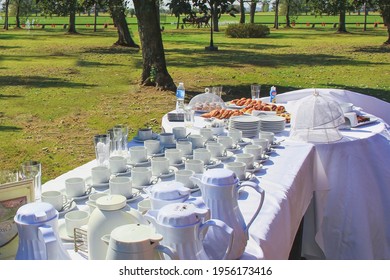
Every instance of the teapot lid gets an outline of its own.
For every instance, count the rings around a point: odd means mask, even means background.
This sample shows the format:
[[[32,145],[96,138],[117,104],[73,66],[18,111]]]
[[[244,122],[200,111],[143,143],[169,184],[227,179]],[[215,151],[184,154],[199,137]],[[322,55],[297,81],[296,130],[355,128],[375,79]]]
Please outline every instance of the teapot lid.
[[[175,181],[166,181],[164,182],[160,182],[153,186],[151,190],[151,198],[155,199],[166,200],[176,200],[190,195],[190,189],[185,187],[183,183]]]
[[[157,222],[161,224],[166,226],[179,227],[193,225],[197,223],[209,213],[209,208],[198,208],[194,205],[189,203],[172,203],[162,207],[158,212],[157,218]]]
[[[39,224],[43,222],[49,221],[53,219],[58,217],[58,213],[56,209],[50,204],[45,202],[35,202],[29,203],[24,205],[19,208],[14,218],[14,222],[21,224]]]
[[[121,209],[127,205],[126,198],[125,196],[121,195],[109,195],[98,198],[96,201],[96,206],[101,210],[112,211]]]
[[[117,227],[111,232],[110,237],[109,245],[113,250],[126,253],[143,251],[149,248],[150,246],[163,239],[162,235],[155,232],[155,230],[152,226],[148,225],[138,224],[128,224]]]
[[[236,185],[239,181],[239,180],[234,172],[228,169],[220,168],[216,168],[214,169],[210,169],[203,173],[202,180],[201,178],[202,183],[206,185],[219,186],[229,186]]]

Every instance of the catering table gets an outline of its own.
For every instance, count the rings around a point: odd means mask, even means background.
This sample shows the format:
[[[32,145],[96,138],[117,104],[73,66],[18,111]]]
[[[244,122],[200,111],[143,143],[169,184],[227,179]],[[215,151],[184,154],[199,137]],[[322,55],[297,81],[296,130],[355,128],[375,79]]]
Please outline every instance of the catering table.
[[[343,139],[335,143],[325,144],[315,144],[293,141],[288,138],[289,129],[276,135],[278,140],[286,139],[270,157],[269,161],[264,164],[264,168],[255,175],[265,193],[264,205],[249,230],[250,239],[242,259],[287,259],[302,218],[305,217],[304,224],[302,255],[311,258],[342,259],[390,259],[390,220],[386,216],[390,209],[390,161],[390,137],[387,124],[380,119],[377,122],[349,130],[342,130]],[[97,164],[94,160],[43,184],[43,190],[64,189],[64,179],[77,176],[87,178],[91,177],[91,168]],[[248,188],[248,195],[240,197],[239,204],[245,220],[250,220],[259,196]],[[304,92],[293,92],[278,95],[278,102],[284,103],[306,96],[310,91]],[[183,122],[169,122],[166,114],[162,120],[163,131],[170,132],[174,126],[183,126]],[[206,123],[203,118],[195,116],[195,126],[190,132],[195,133]],[[66,244],[73,259],[82,259],[82,255],[72,252],[71,242]],[[87,209],[84,200],[77,204],[78,209]],[[129,203],[131,207],[136,207],[136,202]],[[365,109],[364,104],[353,103]],[[132,141],[128,145],[140,145]],[[385,103],[381,108],[388,108]]]

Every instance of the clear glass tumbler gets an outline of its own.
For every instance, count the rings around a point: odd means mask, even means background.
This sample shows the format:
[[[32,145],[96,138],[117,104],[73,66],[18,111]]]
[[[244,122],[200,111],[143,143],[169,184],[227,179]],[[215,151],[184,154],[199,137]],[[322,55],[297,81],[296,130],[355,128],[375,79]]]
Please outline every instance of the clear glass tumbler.
[[[30,161],[23,162],[21,166],[20,175],[21,180],[32,179],[34,180],[34,184],[35,200],[38,201],[41,199],[42,188],[41,181],[41,176],[42,172],[41,167],[41,163],[37,161],[33,160],[28,160]]]
[[[94,145],[96,157],[97,162],[99,166],[109,166],[110,148],[111,144],[110,135],[108,134],[99,134],[94,136]]]
[[[260,97],[260,95],[261,85],[255,84],[253,85],[251,85],[251,98],[255,100],[259,99]]]

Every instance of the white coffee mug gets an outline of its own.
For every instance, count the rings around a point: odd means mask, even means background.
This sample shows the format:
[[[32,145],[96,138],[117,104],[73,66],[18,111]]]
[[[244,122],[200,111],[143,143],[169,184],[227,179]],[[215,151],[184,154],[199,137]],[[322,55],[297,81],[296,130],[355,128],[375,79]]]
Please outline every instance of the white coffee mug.
[[[224,136],[222,135],[217,137],[217,142],[222,144],[224,147],[224,149],[228,149],[232,148],[233,144],[233,138],[230,136]]]
[[[175,179],[178,183],[179,182],[183,183],[184,187],[190,188],[190,189],[194,187],[195,186],[194,184],[190,179],[191,176],[195,174],[196,173],[192,170],[179,170],[175,172]]]
[[[192,134],[188,136],[188,138],[192,143],[193,150],[194,149],[199,148],[203,148],[205,143],[205,140],[203,136],[198,134]]]
[[[203,136],[204,140],[212,140],[214,138],[213,131],[211,128],[201,128],[199,133],[200,133],[201,136]]]
[[[88,223],[89,217],[90,216],[89,212],[84,211],[80,210],[77,210],[66,213],[64,217],[65,219],[65,224],[67,235],[70,237],[74,237],[74,229],[76,228],[80,228]]]
[[[182,155],[185,156],[192,155],[193,151],[192,146],[192,142],[188,140],[178,140],[176,144],[176,149],[180,150],[182,151]]]
[[[211,142],[206,144],[206,148],[211,152],[211,157],[215,158],[222,157],[225,151],[225,149],[222,143],[215,142]]]
[[[151,139],[153,135],[152,130],[151,128],[142,128],[138,130],[138,138],[141,140],[146,140]]]
[[[272,145],[274,142],[274,133],[272,132],[264,131],[260,131],[259,136],[260,140],[261,138],[268,139],[269,143],[269,145]]]
[[[160,140],[161,144],[165,145],[170,144],[174,144],[175,140],[174,138],[174,134],[172,133],[161,133],[160,136]]]
[[[156,157],[151,159],[151,165],[152,175],[155,176],[159,176],[162,174],[168,174],[169,172],[169,159],[165,157]]]
[[[174,137],[176,140],[186,138],[187,134],[186,132],[186,128],[184,127],[173,127],[172,130],[173,135],[174,133]]]
[[[152,155],[160,153],[161,150],[160,141],[156,140],[147,140],[145,141],[144,142],[144,147],[146,148],[147,152],[148,155]]]
[[[132,187],[137,188],[147,186],[149,186],[151,182],[152,172],[149,168],[145,167],[134,167],[132,170],[131,175],[132,183]]]
[[[44,202],[50,203],[57,211],[60,211],[63,207],[68,201],[67,196],[62,193],[59,191],[46,191],[41,193],[41,201]]]
[[[85,180],[83,178],[79,177],[72,177],[74,178],[69,178],[65,180],[65,190],[68,197],[79,197],[84,195],[86,190]]]
[[[140,163],[146,162],[147,160],[147,148],[143,146],[134,146],[129,149],[130,157],[130,161],[135,164]]]
[[[228,136],[232,137],[233,143],[237,143],[241,141],[242,139],[242,131],[237,129],[230,129],[228,132]]]
[[[237,154],[236,156],[236,160],[234,161],[241,162],[242,162],[246,164],[247,169],[252,169],[254,164],[254,156],[253,154],[243,153],[241,154]]]
[[[181,163],[183,159],[182,160],[183,154],[182,156],[182,151],[176,148],[174,149],[166,149],[165,152],[165,157],[169,159],[169,164],[172,165],[179,164]]]
[[[208,149],[204,148],[198,148],[193,151],[193,159],[195,159],[202,160],[206,165],[210,163],[211,157],[211,153]]]
[[[95,185],[101,184],[108,183],[108,182],[110,178],[111,172],[109,168],[105,166],[96,166],[91,169],[92,184]]]
[[[255,158],[255,160],[263,158],[262,157],[263,151],[262,146],[258,145],[254,145],[253,144],[245,146],[243,151],[244,153],[253,154]]]
[[[110,179],[109,184],[109,190],[111,195],[122,195],[128,198],[132,197],[132,182],[130,178],[128,177],[114,177]]]
[[[185,170],[191,170],[195,172],[196,173],[203,173],[204,171],[204,162],[201,160],[193,159],[189,159],[185,161]]]
[[[262,147],[263,152],[267,151],[269,148],[270,144],[268,140],[269,139],[262,138],[260,139],[253,139],[252,141],[253,145],[258,145]]]
[[[234,172],[239,179],[240,180],[244,180],[245,178],[246,167],[246,163],[242,162],[229,162],[224,165],[225,168],[230,170]]]
[[[111,173],[121,173],[125,172],[127,168],[126,163],[127,165],[127,160],[125,157],[121,156],[111,156],[109,160]]]
[[[137,209],[142,215],[146,213],[147,211],[151,209],[151,203],[150,199],[146,199],[139,201],[137,205]]]

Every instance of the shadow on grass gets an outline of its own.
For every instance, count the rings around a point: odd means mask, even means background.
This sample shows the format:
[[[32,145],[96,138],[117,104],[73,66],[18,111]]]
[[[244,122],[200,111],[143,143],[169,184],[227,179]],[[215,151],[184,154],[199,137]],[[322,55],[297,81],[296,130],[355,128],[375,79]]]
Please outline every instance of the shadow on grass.
[[[215,52],[205,52],[204,50],[182,49],[177,48],[166,50],[166,53],[175,55],[176,53],[181,55],[180,59],[176,59],[169,62],[170,66],[190,68],[199,67],[206,67],[213,66],[239,68],[243,67],[242,64],[263,67],[303,66],[301,65],[312,66],[343,66],[348,65],[357,66],[374,65],[379,64],[383,65],[383,63],[378,63],[366,61],[360,61],[346,58],[342,56],[319,54],[314,55],[310,54],[296,54],[292,53],[286,54],[270,54],[254,53],[249,51],[235,50],[223,50]]]
[[[139,49],[127,47],[116,46],[112,46],[110,47],[104,47],[90,48],[84,51],[84,53],[101,54],[136,54],[141,53]]]
[[[12,126],[1,126],[0,124],[0,132],[10,132],[21,131],[22,129],[18,127]]]
[[[123,66],[123,64],[121,65],[122,64],[105,63],[95,62],[79,60],[77,62],[77,66],[84,67],[99,67],[110,66],[108,67],[115,66]]]
[[[365,47],[359,47],[355,48],[354,52],[371,53],[381,53],[386,54],[386,53],[390,54],[390,47],[386,46],[379,46],[375,47],[371,46],[367,47],[367,46]]]
[[[21,96],[17,95],[10,95],[0,94],[0,99],[13,98],[21,98]],[[0,115],[1,117],[1,113],[0,111]]]
[[[75,88],[92,87],[92,85],[81,83],[70,82],[64,79],[57,78],[53,78],[38,76],[0,76],[0,84],[3,86],[24,86],[28,87],[47,88],[54,87],[52,88],[64,87]]]

